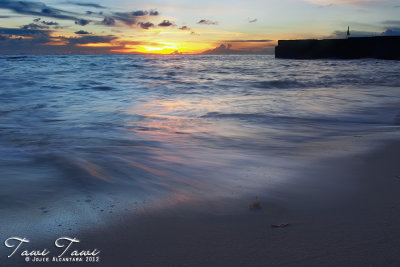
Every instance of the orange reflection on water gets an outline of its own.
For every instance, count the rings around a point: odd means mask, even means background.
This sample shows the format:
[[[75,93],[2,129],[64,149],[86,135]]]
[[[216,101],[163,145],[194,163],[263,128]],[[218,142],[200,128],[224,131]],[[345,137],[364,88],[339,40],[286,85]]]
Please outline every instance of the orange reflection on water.
[[[131,166],[132,165],[136,167],[144,170],[148,172],[157,176],[163,177],[168,176],[168,173],[165,171],[158,169],[153,168],[139,163],[137,162],[131,162]]]
[[[81,158],[79,158],[78,161],[78,163],[82,169],[83,169],[93,178],[95,178],[101,180],[110,182],[110,180],[104,169],[102,168],[98,165],[85,159]]]
[[[199,132],[204,132],[207,128],[201,120],[194,114],[195,106],[190,102],[182,100],[166,100],[162,101],[154,101],[141,105],[135,106],[131,109],[127,111],[128,114],[139,115],[143,117],[143,120],[132,122],[132,124],[136,126],[128,130],[130,131],[151,134],[157,133],[157,135],[184,134]],[[158,138],[162,138],[160,135]]]

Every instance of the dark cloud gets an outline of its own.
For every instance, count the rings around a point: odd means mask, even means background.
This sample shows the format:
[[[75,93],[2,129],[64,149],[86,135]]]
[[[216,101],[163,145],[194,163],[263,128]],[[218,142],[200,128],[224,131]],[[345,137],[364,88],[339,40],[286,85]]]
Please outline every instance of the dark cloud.
[[[49,26],[58,26],[59,24],[59,23],[51,21],[41,21],[42,24]]]
[[[221,45],[215,48],[215,49],[208,50],[202,53],[205,54],[231,54],[235,53],[236,50],[231,50],[232,45],[230,44],[224,45],[226,44],[221,44]]]
[[[105,17],[101,23],[102,24],[108,26],[114,26],[116,23],[114,18],[110,17]]]
[[[73,2],[69,1],[66,3],[79,6],[90,7],[101,9],[104,9],[107,8],[99,4],[95,3],[85,3]]]
[[[112,17],[113,19],[121,21],[127,25],[131,26],[137,23],[137,17],[132,14],[131,12],[127,13],[123,13],[119,12],[120,13],[114,13]]]
[[[117,39],[117,37],[112,35],[102,36],[95,35],[79,37],[55,37],[51,36],[52,31],[48,30],[32,29],[26,29],[22,28],[18,29],[12,28],[0,28],[0,35],[20,36],[27,37],[33,37],[32,40],[36,40],[41,39],[45,40],[45,42],[49,42],[55,38],[67,41],[72,44],[76,44],[99,43],[108,43],[112,41]],[[78,31],[81,33],[75,32],[78,34],[83,34],[82,31]]]
[[[249,23],[253,23],[257,22],[257,18],[251,19],[249,17],[248,21]]]
[[[76,31],[75,34],[83,35],[90,34],[92,34],[88,32],[83,30],[78,30],[80,31]]]
[[[81,14],[71,12],[55,8],[41,2],[27,1],[0,0],[0,9],[7,9],[19,14],[30,15],[39,17],[35,22],[37,22],[41,19],[40,17],[47,17],[57,19],[69,20],[74,21],[76,25],[84,26],[92,22],[92,20],[81,18]],[[155,10],[136,10],[138,11],[126,12],[116,12],[104,16],[103,21],[97,24],[109,26],[115,26],[118,21],[130,26],[138,24],[138,18],[146,16],[158,16],[159,12]],[[105,7],[99,4],[90,2],[82,2],[68,1],[67,3],[73,5],[104,9]],[[86,15],[93,15],[93,14],[102,16],[103,12],[98,12],[86,11]],[[47,25],[50,26],[59,26],[57,25]]]
[[[186,31],[184,30],[189,31],[192,29],[186,26],[183,26],[179,28],[179,30],[183,30]]]
[[[49,15],[54,14],[55,14],[55,15],[59,13],[57,10],[52,9],[48,8],[43,8],[41,12],[46,15],[49,14]]]
[[[33,23],[29,23],[31,24],[21,26],[21,29],[31,29],[35,30],[40,29],[46,29],[50,28],[48,26],[40,25]]]
[[[158,24],[158,26],[163,27],[175,26],[174,25],[174,23],[169,21],[170,20],[163,20],[162,22]]]
[[[148,15],[148,11],[139,10],[137,11],[133,11],[132,14],[134,16],[144,16]]]
[[[155,26],[154,25],[154,24],[150,22],[141,22],[137,24],[139,25],[139,26],[144,29],[148,29]]]
[[[0,15],[0,18],[10,18],[10,16],[6,16]]]
[[[400,28],[389,28],[391,29],[387,29],[383,32],[382,33],[383,36],[400,36]]]
[[[0,34],[2,42],[0,42],[0,54],[15,54],[36,52],[36,48],[43,49],[45,44],[51,40],[50,31],[37,29],[22,29],[8,28],[0,28]],[[28,37],[30,38],[23,38]]]
[[[111,35],[105,36],[100,36],[86,35],[74,37],[61,37],[63,36],[53,37],[54,33],[50,30],[28,29],[0,28],[0,54],[67,54],[72,53],[77,54],[110,53],[112,49],[120,49],[124,46],[115,45],[114,47],[86,47],[81,45],[92,43],[109,43],[117,39],[117,37]],[[57,45],[52,45],[55,43],[60,43]],[[28,38],[22,38],[24,37],[30,37]]]
[[[7,9],[19,14],[29,15],[41,17],[42,16],[66,20],[79,20],[74,13],[62,10],[48,6],[46,4],[39,2],[24,1],[20,1],[0,0],[0,9]]]
[[[45,30],[31,29],[26,29],[20,28],[22,29],[8,28],[0,28],[0,34],[12,35],[21,36],[28,36],[30,37],[35,36],[48,37],[50,32],[50,31]]]
[[[152,16],[157,16],[159,15],[158,11],[152,10],[148,11],[142,10],[136,10],[138,11],[128,12],[121,12],[113,13],[110,17],[116,20],[120,21],[129,26],[131,26],[137,24],[141,26],[140,22],[138,22],[139,17]]]
[[[218,25],[218,22],[214,21],[212,21],[203,19],[199,21],[198,20],[197,24],[206,25]]]
[[[94,35],[92,36],[86,36],[78,37],[64,38],[62,39],[66,40],[71,44],[80,44],[99,43],[109,43],[112,41],[117,39],[118,38],[112,35],[104,36],[98,36]]]
[[[272,54],[274,50],[274,46],[268,47],[260,47],[236,49],[233,49],[233,46],[230,44],[221,44],[221,45],[213,49],[205,51],[201,54],[216,55],[235,55],[256,54]]]
[[[75,24],[82,26],[88,25],[90,22],[89,20],[83,19],[77,19],[76,21],[75,19]]]
[[[159,14],[160,13],[156,10],[151,10],[149,13],[150,16],[158,16]]]

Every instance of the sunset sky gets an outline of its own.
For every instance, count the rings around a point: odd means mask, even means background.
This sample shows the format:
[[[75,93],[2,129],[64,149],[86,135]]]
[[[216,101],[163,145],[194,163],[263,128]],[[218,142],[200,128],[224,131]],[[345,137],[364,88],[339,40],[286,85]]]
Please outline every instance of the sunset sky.
[[[400,5],[399,1],[343,0],[249,0],[245,1],[229,0],[206,0],[198,1],[176,0],[172,1],[160,0],[143,1],[111,0],[90,1],[85,2],[70,0],[20,1],[0,0],[0,53],[6,54],[65,53],[155,53],[163,54],[178,53],[189,54],[205,52],[211,54],[271,53],[278,39],[322,38],[343,37],[349,24],[352,36],[383,35],[400,35]]]

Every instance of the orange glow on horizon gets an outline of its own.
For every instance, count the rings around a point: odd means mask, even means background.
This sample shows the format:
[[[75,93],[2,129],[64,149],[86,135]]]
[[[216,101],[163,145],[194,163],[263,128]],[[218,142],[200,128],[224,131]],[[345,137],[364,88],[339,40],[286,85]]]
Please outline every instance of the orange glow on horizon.
[[[206,43],[177,42],[163,41],[159,41],[157,42],[143,42],[143,44],[131,45],[133,44],[125,44],[122,48],[118,48],[112,49],[109,51],[113,53],[136,54],[165,54],[163,55],[172,54],[197,54],[201,53],[206,50],[213,48],[212,44]]]
[[[75,46],[82,47],[114,47],[116,46],[110,43],[88,43],[86,44],[78,44]]]
[[[51,38],[51,41],[43,44],[43,45],[58,46],[63,46],[68,44],[69,42],[65,40],[58,38]]]

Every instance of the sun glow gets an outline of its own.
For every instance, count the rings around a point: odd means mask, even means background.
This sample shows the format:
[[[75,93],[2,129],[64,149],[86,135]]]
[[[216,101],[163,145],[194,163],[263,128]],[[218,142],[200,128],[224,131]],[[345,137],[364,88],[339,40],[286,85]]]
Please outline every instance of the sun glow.
[[[201,42],[196,43],[186,42],[179,42],[179,43],[171,41],[159,41],[155,42],[151,41],[143,41],[143,44],[127,44],[123,45],[123,47],[110,50],[110,52],[114,53],[133,54],[195,54],[200,53],[206,49],[210,49],[211,48],[210,44]]]
[[[180,45],[176,44],[177,43],[158,42],[158,45],[160,46],[146,45],[141,45],[137,47],[136,51],[140,53],[149,53],[166,54],[170,54],[176,51],[179,51]]]

